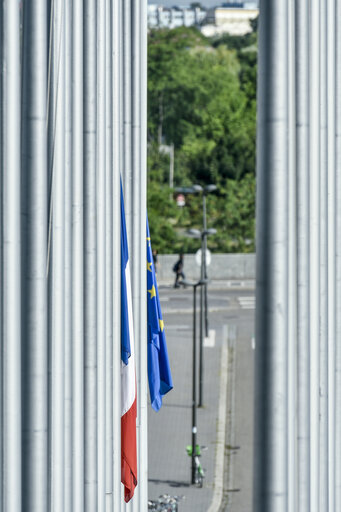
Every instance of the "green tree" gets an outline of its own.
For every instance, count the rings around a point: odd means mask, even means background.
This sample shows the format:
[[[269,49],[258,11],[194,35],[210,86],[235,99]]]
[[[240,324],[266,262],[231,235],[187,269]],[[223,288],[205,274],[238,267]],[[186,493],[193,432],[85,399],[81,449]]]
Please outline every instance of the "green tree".
[[[160,252],[195,251],[198,247],[198,241],[185,238],[182,233],[189,227],[202,227],[201,197],[188,196],[185,208],[177,207],[168,186],[169,166],[169,157],[160,153],[158,147],[161,142],[175,145],[175,184],[182,186],[197,182],[203,185],[213,182],[219,186],[218,194],[209,198],[209,223],[218,229],[218,234],[209,241],[215,251],[248,251],[254,249],[254,216],[256,105],[257,34],[253,33],[238,39],[225,36],[217,40],[211,41],[205,38],[195,29],[182,29],[153,31],[149,38],[148,91],[148,206],[150,226],[153,243]]]

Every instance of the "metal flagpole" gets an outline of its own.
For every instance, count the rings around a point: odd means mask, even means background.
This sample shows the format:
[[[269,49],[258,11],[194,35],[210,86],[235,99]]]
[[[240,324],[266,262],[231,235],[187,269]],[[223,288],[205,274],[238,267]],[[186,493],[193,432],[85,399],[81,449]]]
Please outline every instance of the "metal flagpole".
[[[137,459],[138,485],[135,491],[136,496],[132,503],[133,512],[139,512],[139,508],[142,504],[141,499],[141,491],[144,484],[144,461],[140,454],[143,450],[141,414],[141,394],[144,390],[141,378],[141,354],[146,348],[146,344],[142,344],[143,335],[140,328],[141,322],[141,304],[147,293],[145,287],[145,294],[141,287],[141,273],[146,271],[145,266],[140,263],[146,260],[146,250],[141,261],[141,247],[146,245],[146,230],[144,222],[144,230],[141,230],[141,175],[140,171],[141,159],[141,139],[140,135],[141,119],[140,101],[141,91],[141,61],[140,54],[141,46],[140,33],[141,27],[140,0],[131,0],[131,119],[132,123],[131,136],[131,161],[132,165],[131,186],[132,201],[130,202],[131,210],[132,241],[130,255],[132,266],[132,286],[134,319],[135,325],[140,327],[134,329],[136,366],[137,394],[137,445],[138,455]]]
[[[96,227],[97,223],[96,194],[96,90],[96,0],[85,0],[84,5],[84,95],[83,102],[84,106],[83,149],[84,173],[84,387],[84,419],[85,436],[84,471],[85,486],[84,499],[84,507],[86,512],[92,512],[97,509],[97,380],[96,376],[97,358],[97,346],[96,335],[97,329],[96,304],[97,282],[96,276],[97,246]]]
[[[288,203],[288,336],[287,347],[288,369],[288,463],[288,510],[293,512],[297,511],[297,426],[296,415],[297,393],[297,271],[297,223],[297,207],[296,203],[297,193],[296,143],[296,103],[295,92],[296,80],[295,57],[296,53],[295,42],[295,0],[289,0],[288,5],[288,117],[288,193],[287,199]]]
[[[113,230],[113,251],[112,255],[113,261],[113,348],[112,352],[113,386],[115,392],[112,397],[113,403],[113,510],[118,511],[121,505],[121,406],[120,400],[121,378],[120,372],[121,350],[120,313],[120,264],[120,183],[121,161],[121,91],[121,67],[122,31],[121,27],[122,7],[121,0],[112,3],[112,53],[113,57],[112,74],[112,82],[113,90],[112,99],[113,129],[112,200]]]
[[[310,335],[310,489],[311,493],[310,500],[310,512],[319,511],[320,500],[319,495],[319,469],[320,465],[319,450],[319,408],[320,398],[319,394],[320,374],[319,357],[320,309],[319,305],[320,279],[320,253],[319,249],[320,235],[319,221],[320,217],[320,199],[319,195],[320,177],[319,171],[320,161],[320,114],[319,110],[320,98],[320,1],[312,0],[310,7],[310,41],[309,64],[310,68],[309,81],[310,85],[309,106],[310,117],[309,152],[310,165],[309,194],[310,207],[309,216],[309,249],[310,261],[309,270],[310,296],[309,313]]]
[[[123,73],[122,80],[123,82],[121,91],[122,91],[121,101],[123,110],[122,115],[122,173],[126,223],[128,244],[132,266],[133,221],[132,216],[133,212],[132,197],[132,94],[132,35],[131,4],[132,0],[124,0],[122,3],[122,12],[123,16],[122,23],[122,69]],[[134,320],[135,321],[135,315],[134,300],[135,290],[132,275],[132,293]],[[122,497],[122,509],[129,511],[131,510],[131,502],[125,505]],[[138,366],[138,357],[136,352],[135,358],[136,370]],[[139,405],[138,403],[137,416],[137,423],[139,420]],[[135,338],[135,350],[137,353],[137,343]],[[137,450],[139,449],[138,436],[137,437]],[[137,385],[137,394],[140,388]],[[138,488],[134,491],[138,494]],[[137,467],[138,472],[140,467]]]
[[[148,446],[147,423],[147,320],[146,292],[147,288],[146,277],[146,268],[140,263],[146,260],[146,163],[147,159],[146,150],[146,134],[147,114],[146,109],[147,87],[146,75],[147,65],[147,14],[145,2],[140,0],[134,0],[132,13],[133,41],[133,98],[134,103],[133,114],[133,139],[134,143],[133,150],[134,201],[136,205],[134,213],[135,225],[134,229],[136,254],[135,259],[135,282],[138,300],[136,304],[137,315],[136,319],[139,335],[138,345],[139,417],[139,442],[138,446],[139,462],[139,485],[138,494],[139,511],[147,510],[148,494]]]
[[[3,223],[1,219],[3,219],[3,184],[4,168],[3,153],[4,141],[3,137],[4,129],[3,123],[5,102],[3,96],[4,85],[3,82],[4,76],[2,71],[3,69],[3,56],[4,40],[3,23],[4,15],[3,4],[0,7],[0,61],[1,65],[0,74],[0,241],[1,239],[0,246],[0,353],[3,354],[3,296],[4,292],[3,281],[3,247],[2,243],[3,237]],[[3,362],[3,358],[1,358],[0,365],[0,427],[2,433],[3,431]],[[0,435],[0,460],[3,461],[3,435]],[[0,482],[3,482],[3,464],[0,464]],[[2,500],[0,500],[0,512],[3,512],[3,507]]]
[[[341,1],[337,0],[336,5],[335,19],[336,29],[335,37],[336,41],[335,47],[336,51],[335,80],[335,151],[335,193],[336,215],[335,229],[336,237],[335,253],[336,257],[335,280],[336,284],[335,293],[336,311],[339,312],[341,307]],[[336,340],[338,341],[335,345],[335,454],[339,454],[341,450],[341,346],[339,341],[341,338],[341,314],[336,315]],[[335,456],[335,511],[340,510],[341,504],[341,457]]]
[[[320,79],[320,163],[319,167],[320,177],[319,185],[320,197],[320,281],[319,285],[320,311],[320,349],[319,358],[320,370],[319,381],[320,409],[319,413],[320,417],[320,440],[319,485],[320,509],[326,507],[329,511],[328,502],[328,383],[328,278],[328,203],[327,174],[328,170],[327,149],[328,140],[327,125],[327,14],[325,2],[320,2],[320,67],[319,71]]]
[[[47,100],[47,21],[46,2],[42,0],[32,1],[28,0],[24,4],[23,28],[22,137],[21,225],[22,241],[22,283],[21,287],[22,313],[22,376],[23,380],[22,419],[22,483],[23,501],[27,510],[46,511],[48,507],[48,486],[47,425],[48,418],[47,407],[47,287],[46,268],[47,246],[47,145],[46,122]]]
[[[121,99],[123,107],[123,169],[124,199],[126,218],[126,222],[128,241],[128,247],[132,248],[132,157],[132,81],[131,72],[132,74],[131,51],[131,0],[124,0],[122,5],[123,13],[123,86]]]
[[[309,365],[309,232],[309,140],[308,124],[309,120],[309,76],[308,71],[309,37],[308,20],[309,10],[307,2],[295,2],[296,18],[296,116],[296,156],[297,178],[297,507],[300,512],[310,512],[310,480],[309,476],[310,456],[309,441],[310,433],[309,390],[310,386]]]
[[[72,435],[72,479],[73,491],[72,512],[79,512],[84,511],[84,383],[84,255],[83,251],[84,243],[84,211],[83,152],[83,20],[83,0],[74,0],[72,4],[72,394],[73,398]]]
[[[64,303],[65,326],[64,337],[64,347],[65,352],[64,361],[65,372],[64,433],[64,458],[65,462],[64,473],[64,512],[72,512],[72,497],[73,493],[72,476],[72,412],[73,408],[72,395],[72,278],[72,114],[72,99],[71,95],[72,79],[72,42],[72,2],[67,2],[65,8],[65,119],[65,195],[64,199],[65,207],[65,225],[64,236],[65,240],[64,291],[65,296]]]
[[[53,53],[55,69],[54,77],[54,88],[56,97],[55,124],[56,125],[54,155],[52,173],[52,218],[51,261],[49,274],[51,281],[51,413],[51,507],[56,510],[62,510],[64,506],[64,256],[65,252],[64,245],[64,232],[65,224],[64,207],[65,185],[64,179],[65,165],[64,153],[65,149],[65,41],[65,9],[64,0],[54,2],[53,23]]]
[[[336,191],[335,168],[335,109],[336,105],[335,98],[336,89],[335,84],[336,44],[335,32],[336,22],[335,0],[328,0],[327,7],[327,76],[328,82],[327,86],[328,116],[328,191],[328,295],[328,445],[328,472],[329,494],[328,506],[330,512],[335,512],[335,487],[336,483],[335,476],[335,437],[336,433],[335,428],[335,383],[336,325],[336,287],[335,283],[336,275]]]
[[[254,465],[254,510],[261,512],[283,512],[288,510],[287,430],[288,402],[287,363],[288,315],[288,267],[287,263],[288,221],[287,193],[288,189],[288,158],[287,154],[288,110],[287,80],[288,72],[288,43],[287,39],[288,5],[286,0],[277,1],[263,0],[260,4],[259,60],[258,77],[259,81],[258,112],[258,137],[257,144],[258,156],[257,173],[258,177],[257,214],[257,282],[255,403],[256,418]]]
[[[140,137],[141,141],[140,146],[140,225],[142,245],[141,246],[140,261],[145,261],[146,247],[144,234],[146,214],[147,194],[147,48],[148,44],[147,37],[147,2],[141,0],[140,15],[140,65],[141,69],[140,86]],[[140,499],[142,512],[147,511],[148,503],[148,426],[147,395],[148,391],[147,360],[147,350],[146,348],[140,352],[140,376],[142,384],[141,395],[141,412],[140,455],[142,462],[140,466],[141,478]],[[147,277],[142,265],[142,270],[140,274],[141,301],[140,306],[141,310],[140,325],[141,347],[147,347],[147,303],[145,290],[147,290]]]
[[[106,411],[105,415],[106,423],[106,443],[105,447],[106,461],[106,481],[105,485],[106,505],[106,512],[111,512],[113,509],[113,381],[112,366],[113,344],[113,231],[113,219],[112,215],[113,207],[112,203],[113,187],[112,172],[113,174],[112,144],[113,140],[112,135],[112,53],[111,26],[112,22],[111,11],[111,4],[110,0],[106,0],[106,28],[105,33],[106,37],[105,68],[106,92],[105,106],[106,138],[105,184],[106,196],[106,232],[105,236],[106,240],[106,345],[105,349],[106,357]]]
[[[106,277],[105,273],[106,265],[106,149],[106,91],[105,87],[106,69],[105,43],[106,39],[105,30],[105,2],[97,2],[97,142],[96,176],[97,182],[97,392],[98,414],[98,441],[97,445],[98,475],[98,498],[97,511],[105,512],[105,486],[106,482],[105,473],[106,464],[105,449],[105,434],[106,376],[106,301]]]
[[[3,152],[2,212],[3,246],[3,274],[6,278],[3,283],[2,298],[3,311],[2,316],[2,336],[3,344],[2,348],[3,372],[3,414],[2,418],[3,436],[3,468],[2,495],[3,507],[6,512],[15,512],[21,509],[21,348],[21,335],[20,322],[21,314],[20,299],[20,281],[21,277],[20,266],[20,54],[19,3],[6,0],[2,2],[3,16],[2,80]]]

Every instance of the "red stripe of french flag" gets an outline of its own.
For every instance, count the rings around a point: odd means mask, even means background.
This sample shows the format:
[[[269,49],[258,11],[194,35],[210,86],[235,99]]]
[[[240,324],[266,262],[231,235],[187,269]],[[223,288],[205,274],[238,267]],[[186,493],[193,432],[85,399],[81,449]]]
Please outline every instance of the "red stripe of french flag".
[[[125,501],[128,502],[133,497],[135,488],[137,484],[137,464],[136,441],[136,418],[137,414],[136,395],[136,381],[135,366],[134,343],[133,317],[132,308],[131,283],[129,264],[128,260],[125,270],[129,327],[129,332],[131,355],[126,366],[121,360],[121,480],[124,486]]]

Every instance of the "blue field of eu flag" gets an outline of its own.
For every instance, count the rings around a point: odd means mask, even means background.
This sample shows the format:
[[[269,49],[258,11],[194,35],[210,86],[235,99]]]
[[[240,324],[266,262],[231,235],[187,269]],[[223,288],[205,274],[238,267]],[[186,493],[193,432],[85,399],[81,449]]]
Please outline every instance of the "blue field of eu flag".
[[[147,218],[147,301],[148,323],[148,375],[151,404],[154,410],[157,411],[162,407],[162,396],[173,388],[164,328],[156,279],[150,239],[149,227]]]

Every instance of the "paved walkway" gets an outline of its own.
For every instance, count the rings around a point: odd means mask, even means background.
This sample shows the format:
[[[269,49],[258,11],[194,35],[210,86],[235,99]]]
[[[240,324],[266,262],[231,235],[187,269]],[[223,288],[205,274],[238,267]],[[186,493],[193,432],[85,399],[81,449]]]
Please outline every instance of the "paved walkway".
[[[237,296],[233,301],[223,294],[214,297],[214,290],[219,287],[211,287],[210,302],[210,328],[215,330],[214,343],[204,348],[204,407],[197,409],[197,424],[198,428],[197,443],[208,448],[202,452],[201,462],[206,472],[203,489],[190,485],[191,469],[191,461],[185,450],[187,444],[191,444],[192,384],[192,289],[176,290],[160,286],[160,296],[165,322],[168,347],[174,384],[174,390],[164,397],[163,408],[156,414],[149,406],[149,465],[149,499],[157,499],[159,495],[165,494],[183,496],[179,504],[179,512],[218,512],[223,484],[226,488],[226,476],[221,465],[224,461],[225,437],[221,446],[221,431],[225,435],[228,418],[228,400],[219,401],[221,393],[227,390],[228,345],[227,341],[228,325],[231,320],[231,307],[242,308]],[[226,288],[226,283],[220,283],[220,287]]]

